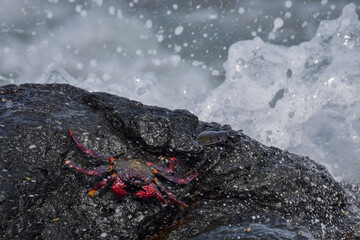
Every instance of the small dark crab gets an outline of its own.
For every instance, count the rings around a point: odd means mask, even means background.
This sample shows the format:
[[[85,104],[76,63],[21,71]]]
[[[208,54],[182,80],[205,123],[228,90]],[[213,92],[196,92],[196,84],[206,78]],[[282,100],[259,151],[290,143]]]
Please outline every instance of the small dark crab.
[[[159,175],[175,183],[183,185],[190,183],[194,178],[198,176],[198,172],[193,172],[183,179],[177,177],[173,175],[177,164],[177,158],[170,158],[171,162],[169,168],[149,162],[145,162],[134,159],[122,159],[116,160],[115,158],[106,156],[85,148],[81,141],[76,137],[69,128],[69,133],[80,149],[85,153],[93,157],[108,160],[111,165],[104,166],[91,170],[87,170],[79,167],[67,160],[64,162],[76,169],[80,172],[92,176],[97,176],[111,171],[114,174],[103,180],[89,191],[90,197],[94,197],[98,190],[105,186],[108,182],[113,181],[111,188],[114,193],[119,196],[125,196],[126,192],[125,188],[126,186],[124,182],[126,182],[140,186],[143,190],[137,191],[136,196],[143,198],[147,198],[155,195],[161,201],[166,204],[172,204],[176,202],[188,208],[188,205],[178,199],[171,193],[167,190],[156,176]],[[167,194],[169,200],[166,200],[163,196],[158,187]]]
[[[227,142],[230,135],[230,132],[228,131],[206,131],[202,132],[195,138],[199,141],[203,143],[204,143],[205,146],[214,145],[214,144],[223,143]]]

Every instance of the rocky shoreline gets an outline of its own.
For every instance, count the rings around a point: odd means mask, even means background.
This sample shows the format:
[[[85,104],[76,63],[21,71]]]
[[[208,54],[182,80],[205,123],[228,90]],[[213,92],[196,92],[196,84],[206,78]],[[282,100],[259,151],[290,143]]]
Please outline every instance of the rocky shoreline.
[[[212,236],[221,239],[360,239],[359,205],[349,202],[344,187],[334,180],[324,167],[307,158],[272,147],[268,147],[227,126],[199,121],[196,116],[185,110],[173,110],[152,106],[146,106],[139,102],[105,93],[93,93],[65,84],[24,84],[19,86],[9,85],[0,87],[0,180],[0,209],[1,215],[0,236],[4,239],[208,239]],[[157,198],[143,199],[135,196],[136,186],[127,186],[128,195],[120,198],[106,188],[95,198],[90,198],[86,192],[103,178],[86,176],[63,164],[66,159],[88,169],[104,164],[104,160],[92,158],[80,151],[67,132],[70,127],[85,145],[95,151],[117,158],[131,158],[168,165],[166,157],[178,157],[177,175],[183,176],[195,169],[200,175],[187,185],[181,186],[165,180],[161,180],[175,196],[187,203],[190,207],[162,204]],[[228,137],[222,141],[206,145],[195,138],[204,131],[219,132],[228,131]]]

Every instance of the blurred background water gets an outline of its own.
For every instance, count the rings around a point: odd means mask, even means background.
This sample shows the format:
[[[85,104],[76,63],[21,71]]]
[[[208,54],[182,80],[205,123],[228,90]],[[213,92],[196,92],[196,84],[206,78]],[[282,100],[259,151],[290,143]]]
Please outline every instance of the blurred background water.
[[[93,91],[104,91],[141,101],[148,104],[172,108],[185,108],[198,115],[201,120],[230,124],[235,129],[244,129],[245,133],[265,144],[279,147],[299,154],[306,155],[327,167],[337,180],[352,183],[360,183],[360,107],[359,102],[360,82],[360,24],[358,18],[360,1],[314,0],[297,1],[293,0],[184,1],[180,0],[123,1],[107,0],[0,0],[0,85],[26,83],[67,83]]]

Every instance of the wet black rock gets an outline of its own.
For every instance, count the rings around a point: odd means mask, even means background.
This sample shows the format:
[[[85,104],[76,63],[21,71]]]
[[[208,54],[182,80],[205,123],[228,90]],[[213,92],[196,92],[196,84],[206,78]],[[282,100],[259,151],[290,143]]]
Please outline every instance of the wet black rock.
[[[343,187],[332,178],[325,168],[309,159],[272,147],[267,147],[228,126],[212,123],[199,122],[197,117],[185,110],[172,110],[151,106],[146,106],[138,102],[104,93],[92,93],[67,85],[56,84],[46,85],[25,84],[19,86],[11,85],[0,87],[0,210],[1,214],[0,239],[212,239],[306,239],[360,239],[360,233],[358,201],[350,201]],[[89,198],[88,191],[105,177],[89,177],[64,164],[65,159],[89,169],[106,164],[105,160],[91,158],[79,150],[67,132],[69,128],[92,150],[118,158],[134,158],[168,165],[166,157],[176,156],[179,160],[176,175],[185,175],[195,169],[199,174],[198,178],[183,186],[163,180],[166,187],[178,198],[188,204],[190,208],[185,208],[180,205],[164,205],[156,198],[138,199],[134,194],[139,189],[135,186],[127,185],[128,196],[119,198],[107,187],[95,198]],[[203,131],[229,131],[226,141],[207,146],[196,140],[196,136]]]

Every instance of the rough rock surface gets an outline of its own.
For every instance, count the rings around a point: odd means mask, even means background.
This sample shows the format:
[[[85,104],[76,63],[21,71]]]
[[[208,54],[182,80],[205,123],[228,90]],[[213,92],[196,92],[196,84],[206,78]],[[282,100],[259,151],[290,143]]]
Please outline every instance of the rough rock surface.
[[[309,159],[272,147],[267,147],[248,137],[240,131],[233,131],[230,127],[212,123],[199,122],[197,117],[185,110],[172,110],[151,106],[146,106],[138,102],[104,93],[91,93],[69,85],[57,84],[45,85],[25,84],[20,86],[10,85],[0,87],[0,239],[215,239],[360,239],[359,206],[349,200],[343,187],[332,178],[324,167]],[[181,200],[189,204],[189,209],[178,205],[164,205],[156,198],[140,199],[135,196],[136,186],[127,186],[128,195],[120,198],[106,188],[95,198],[90,198],[86,193],[104,177],[89,177],[64,164],[65,158],[87,169],[104,164],[104,160],[91,158],[79,150],[67,132],[69,128],[92,150],[119,158],[136,158],[145,161],[159,162],[164,165],[168,164],[162,156],[176,156],[179,160],[176,175],[181,176],[195,169],[200,175],[188,185],[182,186],[163,180],[167,188]],[[206,130],[217,131],[230,131],[227,141],[206,146],[195,139],[198,134]]]

